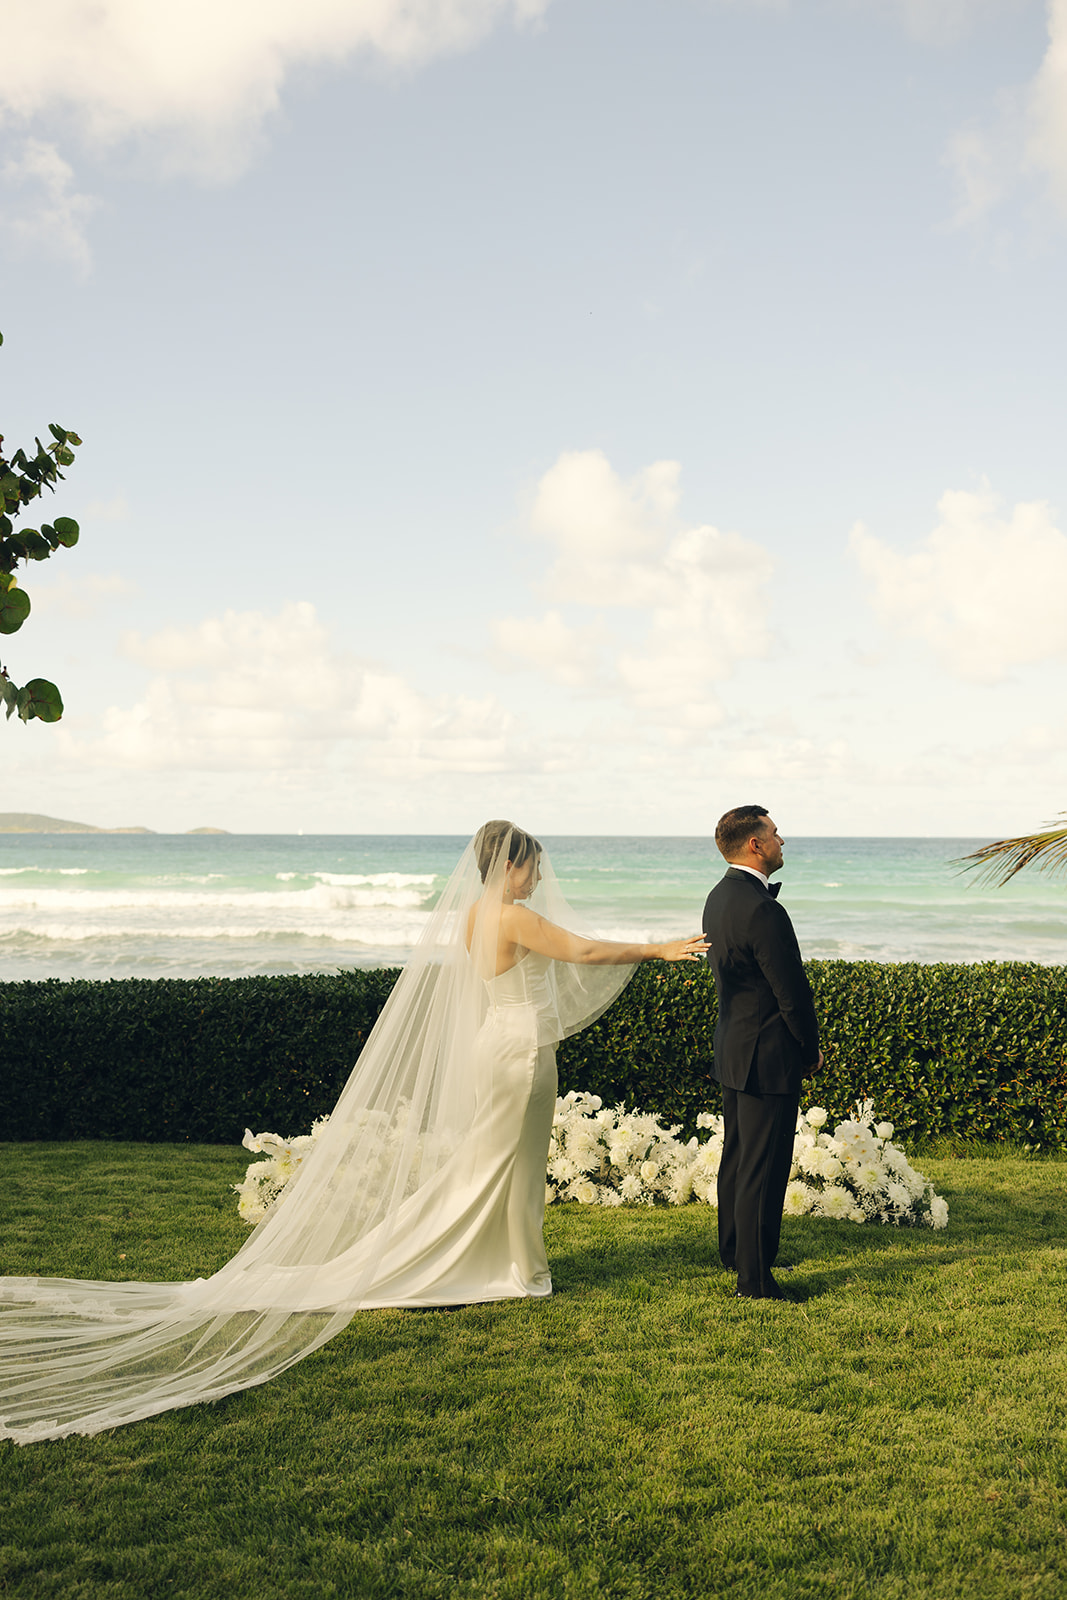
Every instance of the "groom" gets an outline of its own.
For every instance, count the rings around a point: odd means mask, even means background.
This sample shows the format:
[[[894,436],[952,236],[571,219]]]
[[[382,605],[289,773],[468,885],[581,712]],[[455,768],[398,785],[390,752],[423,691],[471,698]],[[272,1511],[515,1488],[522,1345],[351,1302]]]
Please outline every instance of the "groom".
[[[749,804],[727,812],[716,825],[715,842],[730,868],[708,896],[702,922],[718,993],[719,1013],[714,1039],[714,1075],[723,1087],[724,1143],[718,1178],[718,1240],[723,1265],[738,1275],[737,1296],[755,1299],[787,1299],[771,1273],[778,1247],[784,1197],[789,1178],[801,1083],[822,1065],[813,999],[790,918],[777,901],[778,887],[767,880],[783,866],[783,842],[765,808]]]

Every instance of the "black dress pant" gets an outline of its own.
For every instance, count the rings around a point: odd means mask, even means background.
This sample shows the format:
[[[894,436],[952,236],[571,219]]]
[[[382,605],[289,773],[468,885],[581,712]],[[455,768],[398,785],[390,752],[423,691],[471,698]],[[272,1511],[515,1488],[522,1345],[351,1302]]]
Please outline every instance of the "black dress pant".
[[[725,1268],[738,1271],[738,1294],[759,1296],[774,1290],[772,1269],[779,1245],[783,1204],[791,1167],[799,1094],[777,1095],[743,1092],[723,1086],[724,1142],[717,1183],[719,1253]]]

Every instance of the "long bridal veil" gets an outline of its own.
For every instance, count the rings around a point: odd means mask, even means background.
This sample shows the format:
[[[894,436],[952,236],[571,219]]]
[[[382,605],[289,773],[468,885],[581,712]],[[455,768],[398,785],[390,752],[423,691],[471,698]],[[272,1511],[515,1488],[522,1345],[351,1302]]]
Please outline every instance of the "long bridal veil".
[[[94,1282],[29,1277],[0,1279],[0,1436],[24,1442],[99,1431],[268,1381],[336,1335],[362,1306],[395,1303],[374,1292],[417,1207],[423,1222],[444,1207],[469,1162],[472,1133],[493,1097],[491,1054],[474,1048],[487,1013],[487,982],[496,972],[497,935],[509,858],[530,840],[509,824],[487,824],[464,851],[356,1064],[324,1131],[280,1199],[233,1258],[210,1278],[180,1283]],[[622,989],[632,968],[551,963],[548,1004],[537,1011],[538,1045],[549,1045],[594,1021]],[[550,920],[573,930],[577,925],[545,857],[541,858],[542,882],[528,902]]]

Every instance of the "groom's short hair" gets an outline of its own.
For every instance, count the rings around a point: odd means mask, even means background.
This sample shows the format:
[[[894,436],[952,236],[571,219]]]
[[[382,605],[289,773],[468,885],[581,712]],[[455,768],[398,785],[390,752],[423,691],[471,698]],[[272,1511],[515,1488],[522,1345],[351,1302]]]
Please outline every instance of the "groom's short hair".
[[[728,811],[720,818],[715,830],[715,841],[721,855],[727,859],[743,850],[751,836],[762,831],[762,820],[770,815],[766,807],[752,804],[736,807]]]

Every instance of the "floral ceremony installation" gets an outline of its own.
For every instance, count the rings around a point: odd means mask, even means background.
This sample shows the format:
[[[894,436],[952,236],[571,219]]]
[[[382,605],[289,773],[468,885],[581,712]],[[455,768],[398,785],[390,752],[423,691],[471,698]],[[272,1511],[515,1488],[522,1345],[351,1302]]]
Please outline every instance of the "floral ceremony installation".
[[[609,1207],[701,1202],[716,1206],[716,1182],[722,1146],[722,1118],[705,1112],[696,1117],[699,1133],[683,1143],[678,1125],[665,1127],[656,1115],[605,1107],[598,1096],[573,1091],[557,1099],[548,1161],[546,1203],[572,1202]],[[892,1141],[893,1124],[875,1119],[871,1100],[857,1102],[853,1116],[840,1120],[831,1131],[828,1112],[815,1105],[798,1114],[791,1176],[785,1199],[785,1215],[945,1229],[949,1205]],[[240,1217],[252,1226],[262,1220],[299,1168],[329,1119],[317,1118],[309,1134],[289,1138],[246,1130],[242,1146],[263,1159],[250,1163],[243,1181],[235,1187]]]

